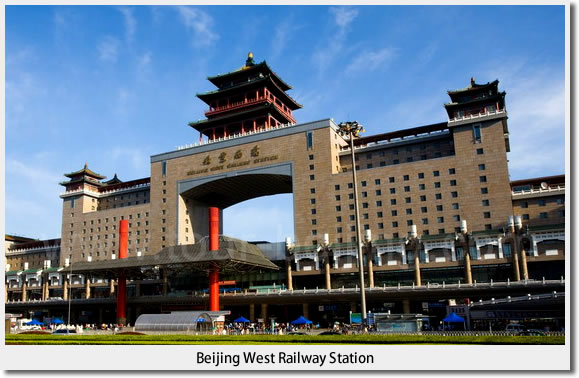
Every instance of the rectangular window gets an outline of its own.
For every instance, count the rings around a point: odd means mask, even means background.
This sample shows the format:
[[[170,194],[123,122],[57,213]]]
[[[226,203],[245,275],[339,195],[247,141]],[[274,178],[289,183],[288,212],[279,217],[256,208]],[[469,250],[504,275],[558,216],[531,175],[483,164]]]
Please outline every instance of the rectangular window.
[[[511,247],[509,243],[503,245],[503,256],[506,258],[510,258],[511,256]]]
[[[410,186],[405,186],[404,189],[405,192],[410,192]]]
[[[459,209],[459,204],[457,203],[453,203],[452,205],[452,209]]]
[[[335,190],[340,190],[340,185],[335,185]]]
[[[488,194],[488,188],[484,187],[482,188],[481,189],[481,194]]]
[[[315,235],[313,236],[317,235],[317,230],[312,230],[312,235]]]
[[[451,193],[451,197],[453,198],[457,198],[458,196],[458,192],[454,191],[452,192]]]
[[[483,183],[487,182],[487,177],[485,176],[479,176],[479,180],[482,184]]]
[[[362,208],[368,208],[368,204],[369,203],[366,202],[362,203]]]
[[[398,215],[397,210],[392,210],[391,212],[392,216],[397,216]]]
[[[361,195],[362,193],[362,198],[367,198],[368,195],[367,192],[362,192]]]
[[[395,178],[393,177],[389,177],[389,181],[390,183],[394,183],[395,182]]]
[[[311,222],[312,225],[317,225],[317,220],[316,219],[312,219]]]
[[[349,215],[349,219],[350,221],[354,221],[355,220],[355,216],[353,215]]]
[[[411,208],[407,208],[406,210],[406,214],[409,215],[413,214],[412,213],[412,209]]]
[[[373,164],[369,163],[368,165],[367,163],[367,169],[369,169],[373,168]]]
[[[365,181],[361,181],[361,185],[362,187],[366,187],[367,186],[367,182]]]
[[[336,211],[341,211],[341,206],[336,206]]]
[[[403,178],[404,181],[408,181],[409,179],[409,175],[404,175]]]
[[[548,217],[548,213],[546,212],[541,212],[539,218],[542,219],[547,219]]]
[[[428,218],[422,218],[422,223],[423,225],[427,225],[428,223]]]
[[[426,196],[425,195],[421,195],[420,197],[420,201],[423,202],[427,201],[426,200]]]
[[[474,124],[473,127],[473,139],[475,143],[480,143],[481,141],[481,124]]]
[[[353,183],[348,183],[348,188],[351,189],[353,188]]]
[[[380,200],[378,201],[376,201],[376,205],[377,207],[381,207],[382,205],[382,201]]]
[[[440,223],[444,223],[444,217],[437,217],[437,222]]]
[[[483,200],[482,201],[482,206],[490,206],[490,201],[487,199]]]
[[[454,215],[453,218],[454,221],[460,221],[460,215]]]
[[[70,208],[74,208],[75,206],[75,198],[71,198],[70,203]]]
[[[162,163],[162,176],[166,176],[167,170],[167,163],[168,162],[164,161]]]
[[[420,179],[424,179],[424,173],[418,173],[418,178]]]
[[[337,233],[342,233],[342,227],[337,227]]]
[[[457,185],[457,181],[455,180],[450,180],[450,186],[455,186]]]
[[[485,164],[480,164],[479,163],[478,168],[480,171],[487,169],[486,168]]]
[[[449,171],[449,175],[454,175],[456,173],[455,168],[450,168]]]
[[[427,213],[427,207],[421,207],[421,212],[423,213]]]
[[[376,190],[376,195],[379,196],[381,195],[381,190],[377,189],[379,190]]]
[[[443,205],[436,205],[436,210],[439,211],[443,211]]]
[[[378,229],[383,229],[384,227],[383,223],[378,223]]]
[[[341,200],[341,196],[340,195],[336,195],[335,198],[336,201],[340,201]]]
[[[398,226],[398,221],[393,221],[392,223],[392,227],[395,228],[399,227]]]
[[[411,203],[411,197],[405,197],[405,203]]]
[[[477,151],[477,155],[481,155],[485,153],[484,152],[483,148],[477,148],[476,153]]]
[[[307,140],[307,149],[309,150],[313,149],[313,132],[309,131],[311,132],[307,132],[306,136]]]
[[[351,226],[350,227],[350,231],[352,231],[352,232],[356,230],[354,225],[353,225]]]
[[[341,216],[337,216],[336,218],[336,222],[341,222],[342,221],[342,217]]]
[[[439,182],[435,182],[434,184],[434,188],[439,188],[441,187],[441,183]]]
[[[409,226],[413,225],[413,220],[407,220],[407,225]]]
[[[310,166],[309,164],[309,169],[312,170],[314,170],[315,167],[312,163]]]
[[[442,194],[440,193],[436,193],[435,195],[435,199],[437,200],[441,200],[442,198]]]
[[[433,171],[433,175],[434,177],[438,177],[440,174],[441,173],[437,170],[435,171]]]
[[[485,224],[485,230],[489,231],[492,230],[492,224]]]
[[[489,212],[484,212],[483,215],[483,217],[487,219],[491,218],[491,213]]]
[[[309,160],[314,160],[314,155],[312,154],[309,155]]]
[[[378,218],[382,218],[383,216],[383,212],[377,212],[377,216]]]
[[[310,188],[310,192],[311,194],[315,194],[315,188]]]
[[[348,196],[348,197],[350,200],[354,199],[354,194],[353,193],[349,193]]]
[[[317,201],[313,198],[311,199],[310,200],[311,204],[315,204],[316,202]]]
[[[419,190],[425,190],[425,184],[419,184]]]
[[[316,209],[311,209],[311,214],[314,215],[316,214]]]
[[[396,192],[395,188],[390,188],[390,194],[395,194]]]
[[[396,205],[396,199],[391,199],[391,205]]]
[[[542,199],[540,199],[537,201],[538,205],[539,206],[546,206],[546,200]]]
[[[380,179],[375,179],[375,185],[380,185]]]
[[[529,214],[523,214],[522,217],[523,220],[529,220]]]

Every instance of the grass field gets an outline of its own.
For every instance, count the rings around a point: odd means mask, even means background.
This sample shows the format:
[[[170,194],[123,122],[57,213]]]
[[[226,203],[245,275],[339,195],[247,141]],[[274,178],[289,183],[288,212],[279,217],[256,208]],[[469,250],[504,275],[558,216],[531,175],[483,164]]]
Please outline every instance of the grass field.
[[[520,344],[533,345],[563,345],[566,339],[562,336],[537,337],[529,336],[440,336],[426,335],[422,336],[406,335],[351,335],[343,336],[283,335],[251,335],[219,336],[207,335],[201,336],[179,335],[110,335],[64,336],[42,335],[5,335],[5,345],[160,345],[220,345],[243,344],[250,345],[295,344],[321,344],[325,345],[350,344],[378,345],[395,344],[441,344],[506,345]]]

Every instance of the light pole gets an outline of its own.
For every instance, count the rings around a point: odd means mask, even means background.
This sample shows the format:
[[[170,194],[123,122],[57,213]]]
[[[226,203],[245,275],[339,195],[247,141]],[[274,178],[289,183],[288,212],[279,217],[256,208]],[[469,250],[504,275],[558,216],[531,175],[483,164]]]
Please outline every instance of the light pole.
[[[362,325],[366,325],[366,307],[363,258],[359,216],[358,196],[355,159],[354,144],[354,138],[357,137],[360,133],[365,131],[362,125],[355,121],[345,122],[339,124],[338,132],[342,137],[347,136],[349,139],[351,153],[352,171],[353,180],[354,198],[355,218],[356,224],[356,243],[358,255],[358,265],[360,278],[361,296],[360,298],[361,302]]]
[[[68,308],[67,328],[68,329],[70,325],[71,311],[71,303],[72,297],[71,299],[72,287],[72,255],[69,255],[70,274],[69,275],[69,288],[68,301],[69,299]]]

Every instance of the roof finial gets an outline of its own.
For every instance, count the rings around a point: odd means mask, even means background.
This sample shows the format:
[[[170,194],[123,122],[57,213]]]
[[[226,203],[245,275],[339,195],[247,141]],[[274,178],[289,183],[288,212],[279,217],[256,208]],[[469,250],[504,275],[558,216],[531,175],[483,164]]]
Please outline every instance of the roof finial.
[[[246,67],[254,66],[255,64],[253,57],[253,53],[251,52],[249,52],[248,55],[248,57],[245,64]]]
[[[471,86],[474,86],[475,84],[475,78],[473,77],[472,76],[470,80],[471,82]]]
[[[85,161],[84,168],[85,169],[89,168],[88,167],[88,165]]]

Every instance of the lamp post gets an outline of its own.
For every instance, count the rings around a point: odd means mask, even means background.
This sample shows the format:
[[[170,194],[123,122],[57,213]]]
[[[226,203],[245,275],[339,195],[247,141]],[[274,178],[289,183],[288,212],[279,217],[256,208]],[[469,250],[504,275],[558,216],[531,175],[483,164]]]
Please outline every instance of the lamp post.
[[[70,323],[71,315],[71,303],[72,297],[71,299],[72,291],[72,255],[69,255],[69,263],[70,267],[69,280],[68,291],[69,289],[68,298],[68,312],[67,325],[67,329],[69,328],[71,321]]]
[[[354,144],[354,138],[357,137],[360,133],[365,131],[362,125],[355,121],[345,122],[339,124],[338,132],[342,137],[347,136],[349,140],[351,155],[352,169],[354,196],[355,219],[356,223],[356,243],[358,255],[358,263],[360,283],[362,323],[364,326],[366,323],[366,306],[363,259],[362,248],[362,242],[360,230],[358,196],[355,159]]]

